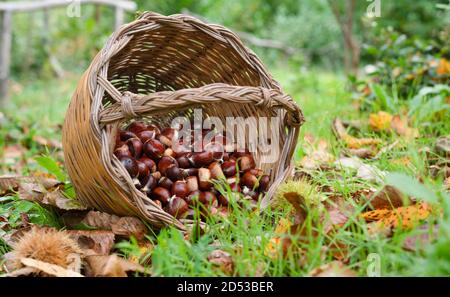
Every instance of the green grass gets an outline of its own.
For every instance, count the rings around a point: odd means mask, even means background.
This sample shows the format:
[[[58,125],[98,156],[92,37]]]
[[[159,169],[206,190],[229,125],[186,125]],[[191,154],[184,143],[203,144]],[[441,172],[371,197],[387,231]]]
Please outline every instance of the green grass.
[[[231,254],[234,261],[235,275],[303,276],[316,267],[333,260],[333,243],[339,242],[349,247],[348,256],[348,266],[356,270],[363,277],[371,263],[368,259],[369,254],[374,253],[380,257],[381,275],[450,275],[450,218],[449,197],[443,193],[443,180],[431,178],[423,147],[433,147],[437,135],[446,135],[450,133],[448,123],[436,121],[431,131],[420,122],[416,123],[422,136],[418,139],[406,142],[382,155],[379,160],[365,162],[386,171],[398,171],[413,176],[420,176],[428,189],[439,197],[443,216],[433,216],[429,223],[437,222],[442,229],[437,241],[416,252],[408,252],[403,249],[403,242],[406,236],[416,234],[417,230],[406,231],[397,230],[391,239],[381,236],[370,237],[366,225],[358,216],[364,207],[354,203],[352,195],[356,190],[370,188],[381,189],[382,185],[356,179],[353,171],[334,172],[318,171],[314,173],[312,183],[322,186],[330,186],[349,203],[353,203],[356,209],[347,224],[333,233],[325,234],[321,218],[322,214],[319,208],[309,207],[302,240],[294,238],[293,248],[283,257],[281,250],[277,257],[270,257],[264,252],[270,239],[275,236],[274,227],[282,218],[289,218],[290,207],[268,211],[258,215],[249,210],[236,208],[228,219],[223,221],[211,221],[206,234],[199,237],[193,236],[187,241],[180,232],[169,227],[156,234],[148,234],[153,244],[151,271],[154,275],[173,276],[198,276],[225,275],[207,261],[207,256],[214,248],[212,243]],[[32,135],[40,135],[59,140],[61,136],[60,129],[68,103],[77,83],[77,75],[61,81],[54,80],[29,82],[21,81],[21,91],[14,92],[10,102],[2,112],[6,118],[1,125],[0,156],[2,148],[17,143],[31,146],[26,156],[27,161],[23,173],[40,167],[30,158],[45,152],[56,159],[60,158],[56,151],[47,152],[41,148],[33,146]],[[360,119],[367,122],[368,114],[361,114],[353,108],[351,95],[346,89],[345,75],[313,71],[298,73],[275,68],[274,75],[299,104],[304,112],[306,122],[301,131],[300,142],[306,132],[330,142],[334,156],[338,156],[344,146],[334,138],[330,128],[332,120],[336,117],[347,119]],[[34,205],[27,205],[36,223],[56,224],[51,214],[42,213],[40,222],[36,218],[41,210]],[[118,244],[119,250],[126,255],[141,255],[135,241]],[[16,214],[17,202],[13,199],[0,204],[0,213]],[[399,138],[395,135],[386,133],[374,136],[382,139],[384,144],[389,144]],[[392,161],[408,156],[410,163],[405,166]],[[359,133],[368,138],[375,134],[364,127]],[[300,143],[295,157],[299,161],[304,153]],[[0,252],[7,251],[7,247],[0,241]],[[9,171],[2,166],[0,176]],[[24,136],[23,127],[29,128]]]

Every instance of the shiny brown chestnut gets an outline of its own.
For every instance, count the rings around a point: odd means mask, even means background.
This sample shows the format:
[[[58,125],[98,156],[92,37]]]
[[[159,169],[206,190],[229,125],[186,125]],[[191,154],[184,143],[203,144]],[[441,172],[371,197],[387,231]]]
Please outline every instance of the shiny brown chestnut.
[[[214,161],[213,155],[211,151],[206,151],[202,152],[194,152],[189,158],[190,161],[193,166],[198,168],[207,166]]]
[[[197,205],[199,194],[200,196],[201,191],[197,190],[190,192],[189,195],[185,197],[185,201],[187,202],[189,206],[193,206]]]
[[[158,126],[157,126],[153,124],[149,124],[147,127],[147,130],[150,131],[154,132],[156,136],[157,135],[161,133],[161,132]]]
[[[186,178],[187,189],[189,192],[190,193],[199,189],[198,180],[197,176],[190,176]]]
[[[146,163],[139,160],[136,161],[138,168],[138,178],[140,179],[147,178],[150,174],[150,170],[147,164]]]
[[[226,177],[231,177],[236,175],[236,162],[232,161],[225,161],[221,166],[223,172]]]
[[[266,192],[268,190],[270,183],[270,177],[267,175],[263,175],[260,179],[259,184],[259,188],[257,189],[261,192]]]
[[[158,187],[159,186],[163,187],[169,190],[171,190],[173,185],[174,184],[172,180],[171,180],[167,177],[161,177],[161,178],[158,183]]]
[[[171,189],[171,193],[176,196],[181,198],[185,198],[190,192],[188,189],[187,183],[184,181],[177,181],[175,182],[174,182]]]
[[[161,187],[155,187],[151,193],[151,198],[155,200],[159,200],[162,204],[162,205],[166,205],[171,197],[170,191],[165,188]]]
[[[164,175],[173,181],[181,180],[184,177],[180,168],[174,164],[173,164],[166,169],[166,174]]]
[[[188,204],[182,198],[174,196],[175,197],[170,198],[168,204],[165,208],[166,211],[173,216],[177,218],[181,218],[185,212],[186,213],[188,210]]]
[[[199,184],[199,189],[205,191],[209,190],[212,186],[211,179],[211,173],[209,169],[205,168],[199,168],[198,172]]]
[[[139,121],[135,121],[131,123],[130,123],[126,129],[127,130],[135,134],[139,134],[138,133],[147,129],[147,125],[143,122]]]
[[[156,163],[151,159],[145,156],[144,156],[139,159],[139,160],[147,165],[151,173],[155,172],[157,169]]]
[[[186,178],[190,176],[197,176],[198,174],[198,168],[188,168],[184,169],[181,169],[183,178]]]
[[[218,202],[215,194],[209,191],[202,191],[199,195],[199,201],[206,206],[218,207]]]
[[[214,160],[223,162],[224,150],[224,148],[222,144],[215,142],[210,142],[212,143],[208,143],[205,147],[205,151],[210,151],[212,154]]]
[[[162,143],[155,139],[149,139],[149,140],[145,142],[143,149],[144,149],[144,153],[150,158],[155,159],[153,160],[158,160],[163,156],[165,149],[164,145]]]
[[[127,131],[122,130],[122,131],[119,132],[120,140],[124,142],[131,138],[136,138],[137,136],[133,132]]]
[[[255,162],[252,155],[250,154],[246,154],[238,158],[238,166],[240,171],[242,172],[255,168]]]
[[[148,175],[146,179],[140,181],[143,186],[140,190],[146,194],[147,195],[149,195],[153,189],[155,189],[157,185],[157,181],[156,180],[152,175]]]
[[[211,174],[211,178],[216,180],[220,180],[225,179],[225,176],[223,171],[222,170],[221,166],[218,161],[215,161],[209,165],[208,169],[210,170]]]
[[[178,163],[180,168],[189,168],[191,165],[188,157],[186,156],[180,156],[182,157],[178,157],[177,160]]]
[[[139,185],[140,183],[138,179],[137,178],[139,171],[139,169],[136,160],[132,158],[126,157],[124,157],[120,159],[120,160],[122,164],[125,168],[126,170],[129,174],[131,178],[132,178],[135,185]]]
[[[126,143],[133,158],[138,159],[141,157],[143,149],[143,144],[140,139],[136,138],[130,138],[124,143]]]
[[[117,158],[121,159],[127,157],[131,158],[132,156],[132,155],[128,147],[128,145],[124,144],[119,147],[115,149],[114,154]]]
[[[166,175],[166,172],[169,167],[170,166],[174,165],[178,167],[178,163],[175,158],[168,156],[164,156],[159,160],[158,165],[158,170],[163,174],[161,175]]]
[[[250,172],[248,171],[243,174],[243,175],[240,179],[240,181],[241,185],[245,186],[251,189],[255,189],[258,188],[259,184],[258,178]]]
[[[172,145],[172,141],[177,135],[177,133],[178,131],[172,128],[166,128],[161,131],[161,134],[158,135],[158,140],[165,145],[169,147],[173,146]]]
[[[145,130],[138,133],[137,136],[142,142],[143,143],[144,143],[150,139],[154,139],[156,135],[154,131]]]

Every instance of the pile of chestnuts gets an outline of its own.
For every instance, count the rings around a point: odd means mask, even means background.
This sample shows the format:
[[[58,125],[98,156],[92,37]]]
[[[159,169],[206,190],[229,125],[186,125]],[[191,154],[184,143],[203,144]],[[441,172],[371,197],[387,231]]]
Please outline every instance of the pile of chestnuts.
[[[221,134],[215,134],[207,140],[205,136],[210,131],[203,129],[198,137],[194,131],[189,131],[191,137],[188,144],[182,143],[176,129],[159,127],[153,124],[148,124],[142,121],[134,121],[117,134],[116,143],[114,154],[120,161],[134,182],[135,187],[150,198],[165,211],[177,218],[193,218],[197,207],[201,210],[202,218],[215,213],[226,213],[229,199],[235,199],[238,204],[244,200],[249,200],[254,206],[269,187],[270,178],[260,170],[256,168],[253,156],[247,150],[240,152],[229,148],[226,137]],[[220,181],[229,185],[233,195],[223,195],[218,190],[214,181]],[[201,144],[201,149],[192,150],[197,144]]]

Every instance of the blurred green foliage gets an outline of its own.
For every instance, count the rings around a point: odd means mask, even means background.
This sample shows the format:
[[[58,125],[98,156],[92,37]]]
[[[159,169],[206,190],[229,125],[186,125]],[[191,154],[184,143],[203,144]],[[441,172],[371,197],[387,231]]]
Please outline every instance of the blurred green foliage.
[[[202,16],[209,21],[222,24],[234,30],[247,32],[259,37],[279,41],[287,46],[299,49],[295,55],[287,56],[280,51],[258,48],[253,48],[267,64],[280,63],[287,65],[311,67],[317,65],[329,69],[340,69],[342,65],[343,49],[341,31],[326,0],[249,0],[245,1],[233,0],[136,0],[138,11],[150,10],[167,15],[189,11]],[[52,9],[46,16],[44,12],[20,13],[14,15],[14,23],[12,69],[14,75],[32,77],[53,76],[52,68],[48,58],[50,54],[57,59],[66,71],[79,72],[86,68],[113,30],[114,22],[114,10],[104,6],[82,5],[81,18],[71,18],[67,16],[65,8]],[[400,0],[396,1],[381,1],[381,18],[369,19],[365,16],[369,1],[356,1],[354,24],[354,33],[361,44],[375,44],[381,31],[391,27],[402,34],[419,38],[434,38],[442,29],[450,24],[448,11],[436,8],[438,3],[445,4],[447,0],[437,0],[417,1]],[[363,61],[371,61],[373,56],[362,51]],[[127,21],[131,21],[135,15],[128,14]],[[344,7],[345,0],[340,0],[339,4]],[[46,20],[49,25],[47,30],[44,25]]]

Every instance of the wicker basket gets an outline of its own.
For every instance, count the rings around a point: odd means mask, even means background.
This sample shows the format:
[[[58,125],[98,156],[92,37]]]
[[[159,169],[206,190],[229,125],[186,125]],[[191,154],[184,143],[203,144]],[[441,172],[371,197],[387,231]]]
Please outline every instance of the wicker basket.
[[[235,34],[220,26],[206,24],[194,18],[182,15],[164,16],[148,12],[143,14],[135,21],[122,27],[113,34],[82,77],[68,109],[63,129],[63,143],[66,166],[79,198],[84,204],[103,211],[120,215],[137,215],[158,228],[171,223],[181,229],[185,228],[183,224],[167,213],[135,188],[131,179],[113,152],[117,130],[131,119],[140,118],[167,124],[176,116],[182,115],[192,117],[192,108],[201,107],[205,117],[216,116],[222,119],[228,116],[257,116],[276,117],[280,119],[279,132],[276,137],[279,141],[280,157],[274,164],[264,164],[258,150],[254,154],[257,165],[271,176],[271,186],[262,203],[265,207],[278,185],[287,178],[292,171],[292,158],[303,117],[299,108],[289,96],[283,94],[279,85],[266,70],[256,55],[244,46]]]

